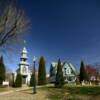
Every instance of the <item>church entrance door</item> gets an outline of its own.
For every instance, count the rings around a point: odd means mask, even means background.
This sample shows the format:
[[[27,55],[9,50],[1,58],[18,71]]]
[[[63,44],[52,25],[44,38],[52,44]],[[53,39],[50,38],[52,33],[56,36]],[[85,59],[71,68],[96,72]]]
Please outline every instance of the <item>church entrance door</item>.
[[[22,84],[26,84],[26,76],[22,76]]]

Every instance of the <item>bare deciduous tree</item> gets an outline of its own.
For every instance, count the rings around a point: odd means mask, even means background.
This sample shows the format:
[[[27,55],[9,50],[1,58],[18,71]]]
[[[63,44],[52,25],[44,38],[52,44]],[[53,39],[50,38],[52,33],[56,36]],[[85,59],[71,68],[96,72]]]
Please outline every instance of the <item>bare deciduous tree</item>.
[[[7,6],[4,10],[2,14],[1,12],[0,19],[0,46],[2,46],[12,41],[13,40],[18,40],[19,36],[24,32],[26,31],[29,26],[29,22],[25,16],[24,12],[20,10],[18,10],[15,6],[11,5]]]

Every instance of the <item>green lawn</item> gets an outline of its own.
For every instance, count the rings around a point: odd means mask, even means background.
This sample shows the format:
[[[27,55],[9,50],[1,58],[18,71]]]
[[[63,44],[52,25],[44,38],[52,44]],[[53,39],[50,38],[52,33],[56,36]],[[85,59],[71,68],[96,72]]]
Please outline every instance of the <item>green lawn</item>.
[[[48,98],[51,100],[94,100],[95,97],[95,100],[100,100],[100,87],[96,86],[90,86],[92,87],[88,86],[65,86],[64,88],[60,89],[52,87],[44,87],[40,89],[44,90],[48,92]]]

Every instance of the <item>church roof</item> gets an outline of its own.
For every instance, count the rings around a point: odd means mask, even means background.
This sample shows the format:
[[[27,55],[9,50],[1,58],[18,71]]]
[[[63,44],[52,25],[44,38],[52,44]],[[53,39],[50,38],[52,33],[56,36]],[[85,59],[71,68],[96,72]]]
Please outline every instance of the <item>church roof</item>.
[[[73,64],[66,62],[60,64],[64,65],[63,66],[63,67],[67,66],[71,68],[74,72],[75,73],[77,73],[76,69]],[[52,66],[56,68],[54,69],[57,69],[57,62],[52,62]]]
[[[28,62],[20,61],[20,63],[18,64],[23,65],[29,65],[29,63]]]

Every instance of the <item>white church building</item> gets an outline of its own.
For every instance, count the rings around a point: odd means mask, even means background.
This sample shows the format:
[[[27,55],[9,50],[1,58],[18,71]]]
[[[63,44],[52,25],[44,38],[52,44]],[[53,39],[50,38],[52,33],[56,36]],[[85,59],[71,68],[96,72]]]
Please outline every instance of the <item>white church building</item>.
[[[68,83],[75,82],[76,78],[76,76],[77,72],[75,67],[70,63],[64,62],[66,63],[62,63],[62,67],[63,75],[66,83],[67,82]],[[57,68],[57,64],[58,63],[54,62],[50,65],[52,65],[52,73],[51,71],[52,75],[51,77],[50,75],[49,81],[52,83],[54,83],[56,78]]]
[[[26,84],[29,85],[30,83],[31,75],[32,73],[30,69],[29,68],[28,58],[27,53],[28,55],[27,49],[24,47],[21,53],[20,60],[19,65],[18,63],[18,68],[14,74],[14,80],[16,80],[16,77],[19,72],[22,76],[22,84]],[[62,64],[63,69],[62,67],[63,75],[66,83],[67,81],[68,83],[71,82],[75,82],[76,78],[76,76],[77,72],[75,67],[70,63],[65,63],[67,62],[63,63]],[[51,82],[55,82],[56,75],[57,71],[57,64],[58,63],[54,62],[52,64],[53,69],[52,70],[52,76],[49,76],[49,81]]]
[[[27,56],[28,53],[25,47],[24,47],[21,53],[20,61],[18,65],[19,65],[19,67],[16,71],[14,75],[14,81],[16,79],[17,73],[20,73],[22,76],[22,84],[26,84],[29,85],[31,76],[31,71],[29,69],[28,57]]]

